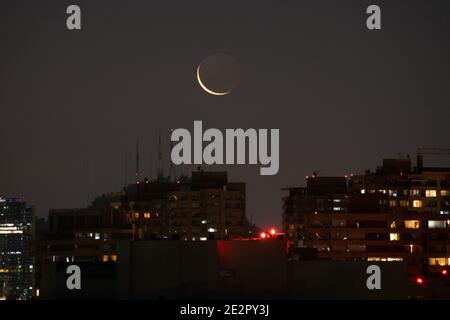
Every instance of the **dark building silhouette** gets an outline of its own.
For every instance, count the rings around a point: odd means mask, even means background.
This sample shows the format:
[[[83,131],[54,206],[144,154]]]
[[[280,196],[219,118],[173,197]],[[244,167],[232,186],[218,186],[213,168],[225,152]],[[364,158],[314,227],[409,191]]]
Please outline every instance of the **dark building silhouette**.
[[[28,206],[24,200],[18,198],[4,199],[0,198],[0,297],[7,299],[29,299],[33,297],[35,293],[34,282],[34,260],[31,254],[31,247],[33,238],[34,226],[34,216],[32,208]]]
[[[114,264],[118,257],[117,242],[124,240],[179,240],[200,241],[248,237],[253,236],[248,231],[255,229],[246,221],[245,208],[245,184],[228,182],[227,172],[212,172],[198,171],[192,173],[192,179],[182,176],[175,182],[161,176],[153,181],[145,179],[127,187],[123,191],[100,196],[95,199],[90,207],[81,209],[50,209],[48,220],[48,231],[39,230],[40,237],[35,245],[38,285],[42,286],[56,263],[81,263],[93,265],[99,263]]]
[[[133,227],[135,240],[177,239],[199,241],[211,239],[226,239],[232,237],[248,237],[249,224],[246,218],[246,202],[245,183],[228,182],[227,172],[210,172],[201,170],[192,173],[191,179],[184,178],[174,181],[160,179],[153,181],[146,179],[128,189],[117,201],[110,204],[113,211],[125,215]]]

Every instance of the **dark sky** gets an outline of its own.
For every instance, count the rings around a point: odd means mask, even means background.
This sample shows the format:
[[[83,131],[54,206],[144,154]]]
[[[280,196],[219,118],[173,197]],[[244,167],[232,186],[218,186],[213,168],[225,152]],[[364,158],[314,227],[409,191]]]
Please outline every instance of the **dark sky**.
[[[203,120],[204,127],[229,128],[280,128],[280,174],[271,177],[259,175],[259,166],[230,166],[219,168],[229,170],[231,180],[247,182],[247,207],[257,223],[266,226],[280,223],[282,187],[304,185],[304,176],[317,169],[321,175],[341,175],[360,172],[378,165],[383,157],[395,157],[400,153],[413,155],[417,146],[450,147],[450,1],[337,1],[333,0],[287,1],[246,0],[226,1],[204,0],[155,1],[71,0],[37,1],[1,0],[0,5],[0,196],[23,196],[36,207],[39,215],[46,215],[48,208],[86,206],[86,160],[90,162],[90,196],[121,189],[124,183],[124,154],[129,153],[128,182],[132,180],[135,140],[140,137],[142,175],[156,173],[157,133],[159,129],[164,133],[166,173],[168,166],[169,129],[174,128],[192,128],[193,120]],[[223,97],[211,96],[200,90],[195,79],[196,66],[207,56],[219,52],[230,54],[240,63],[242,79],[237,91]],[[82,9],[82,31],[71,32],[66,29],[66,6],[77,3]],[[376,3],[382,8],[382,31],[371,32],[366,29],[366,7]],[[187,173],[190,169],[185,167],[176,170]]]

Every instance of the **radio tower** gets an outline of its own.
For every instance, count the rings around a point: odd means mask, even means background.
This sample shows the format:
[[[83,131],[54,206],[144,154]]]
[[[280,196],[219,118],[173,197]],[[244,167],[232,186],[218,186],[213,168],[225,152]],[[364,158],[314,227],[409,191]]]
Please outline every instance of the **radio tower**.
[[[163,177],[164,173],[162,166],[162,148],[161,133],[159,129],[158,140],[158,176],[159,176]]]

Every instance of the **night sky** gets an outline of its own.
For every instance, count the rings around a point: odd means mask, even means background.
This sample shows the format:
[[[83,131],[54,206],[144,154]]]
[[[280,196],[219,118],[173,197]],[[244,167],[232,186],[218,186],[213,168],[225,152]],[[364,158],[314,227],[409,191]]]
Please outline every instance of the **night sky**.
[[[321,176],[363,172],[380,164],[383,157],[397,157],[399,153],[413,156],[418,146],[450,147],[450,1],[326,1],[206,0],[152,1],[74,0],[35,1],[1,0],[0,5],[0,109],[1,113],[0,196],[24,196],[40,216],[45,216],[50,208],[82,207],[87,205],[86,162],[90,164],[90,196],[120,190],[125,182],[125,154],[128,154],[127,182],[133,181],[136,138],[140,140],[142,176],[156,175],[158,130],[163,133],[165,173],[169,167],[169,133],[172,128],[193,128],[193,120],[202,120],[205,128],[280,128],[280,170],[277,176],[259,176],[259,166],[226,166],[213,168],[229,171],[231,181],[247,182],[247,210],[261,226],[280,225],[282,187],[305,185],[304,176],[317,170]],[[238,88],[229,95],[221,97],[212,96],[199,89],[195,75],[198,64],[213,53],[227,53],[239,61],[242,77]],[[71,4],[80,5],[82,12],[82,30],[73,32],[66,29],[66,7]],[[366,30],[366,7],[376,3],[382,8],[382,31]],[[177,173],[189,173],[192,167],[177,167]]]

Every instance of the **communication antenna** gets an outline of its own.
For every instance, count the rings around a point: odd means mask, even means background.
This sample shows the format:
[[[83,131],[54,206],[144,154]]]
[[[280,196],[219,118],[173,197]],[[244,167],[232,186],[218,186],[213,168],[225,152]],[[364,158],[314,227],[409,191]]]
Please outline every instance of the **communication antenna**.
[[[127,162],[128,154],[129,153],[125,152],[124,161],[124,187],[126,188],[128,184],[127,177]]]
[[[164,172],[162,166],[162,145],[161,134],[161,130],[159,130],[158,137],[158,176],[163,176]]]
[[[173,141],[170,141],[169,155],[168,160],[169,158],[169,176],[171,181],[175,181],[176,179],[176,169],[172,161],[171,160],[170,153],[173,148]]]

